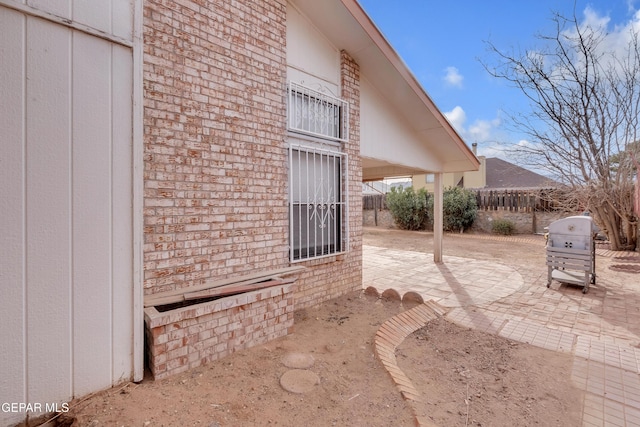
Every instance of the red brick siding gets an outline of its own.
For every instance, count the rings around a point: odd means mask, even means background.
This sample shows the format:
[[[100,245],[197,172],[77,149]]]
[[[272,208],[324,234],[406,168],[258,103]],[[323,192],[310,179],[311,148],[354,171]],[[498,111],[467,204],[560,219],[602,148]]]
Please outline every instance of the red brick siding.
[[[177,288],[198,285],[210,280],[289,266],[288,173],[286,123],[286,0],[190,1],[172,2],[160,0],[145,1],[144,19],[145,231],[144,257],[145,293],[149,294]],[[311,306],[361,287],[361,231],[362,227],[361,164],[359,153],[359,67],[346,52],[341,52],[341,96],[350,103],[350,136],[344,148],[348,155],[350,249],[345,255],[302,263],[310,268],[297,281],[296,308]]]
[[[145,290],[147,294],[201,284],[208,280],[289,266],[288,161],[286,122],[286,0],[188,1],[146,0],[144,14],[145,240],[144,247]],[[359,119],[359,67],[345,51],[341,53],[341,96],[350,103],[350,136],[343,149],[348,153],[349,219],[349,249],[347,254],[301,263],[308,267],[294,286],[283,286],[279,295],[258,291],[163,313],[146,308],[148,362],[156,378],[163,378],[219,358],[231,352],[286,335],[293,324],[293,309],[312,306],[362,287],[362,212]]]
[[[146,308],[145,313],[147,354],[150,368],[155,379],[161,379],[199,366],[226,356],[234,352],[270,341],[288,334],[294,323],[294,314],[293,283],[260,290],[162,313],[153,308]]]
[[[188,1],[145,1],[144,16],[144,63],[145,237],[144,248],[145,292],[150,293],[203,283],[207,279],[225,277],[255,270],[276,268],[288,265],[287,154],[285,145],[286,31],[286,0]]]

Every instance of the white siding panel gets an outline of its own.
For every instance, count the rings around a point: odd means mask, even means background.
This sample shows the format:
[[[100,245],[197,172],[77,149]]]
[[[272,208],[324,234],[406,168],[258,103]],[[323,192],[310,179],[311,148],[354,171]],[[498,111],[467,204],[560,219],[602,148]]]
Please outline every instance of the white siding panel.
[[[111,208],[111,49],[109,42],[75,31],[73,47],[73,222],[73,339],[74,395],[83,395],[100,388],[105,388],[110,385],[111,373]]]
[[[112,0],[112,34],[119,37],[132,41],[133,39],[133,11],[134,9],[131,0]]]
[[[0,7],[0,26],[4,35],[0,39],[0,108],[0,180],[0,200],[2,200],[0,231],[2,242],[0,246],[0,300],[2,304],[0,335],[0,396],[1,402],[24,402],[26,398],[24,357],[26,356],[24,342],[25,337],[24,276],[25,233],[24,220],[24,114],[24,31],[26,23],[24,15]],[[0,412],[0,426],[20,421],[20,415]]]
[[[28,18],[27,23],[27,80],[26,205],[27,256],[26,260],[27,282],[27,368],[28,400],[34,402],[54,402],[69,399],[72,395],[71,381],[72,369],[70,328],[71,324],[71,254],[70,129],[71,32],[63,27],[43,20]]]
[[[95,29],[111,34],[112,10],[111,12],[113,0],[92,1],[90,0],[73,1],[73,20],[89,26]]]
[[[366,79],[361,78],[361,107],[360,111],[361,123],[361,156],[386,161],[395,164],[433,170],[441,170],[441,161],[432,155],[426,144],[404,119],[395,111]]]
[[[50,19],[58,20],[62,18],[73,21],[74,25],[78,24],[81,28],[85,26],[98,31],[107,35],[112,35],[131,42],[133,38],[133,4],[135,0],[22,0],[17,2],[26,5],[40,13],[44,12],[44,16]]]
[[[313,87],[313,77],[324,85],[330,87],[340,87],[340,53],[310,22],[307,18],[300,14],[295,7],[289,5],[287,12],[287,64],[292,67],[308,75],[306,85]],[[289,79],[303,80],[296,76],[292,76],[290,71]],[[336,97],[340,93],[334,93]]]
[[[0,225],[0,295],[3,307],[0,313],[0,402],[59,403],[133,378],[133,343],[132,132],[132,50],[127,48],[47,20],[33,17],[0,6],[0,130],[0,199],[3,203]],[[0,412],[0,425],[14,424],[23,420],[26,414]],[[62,2],[45,2],[37,5],[52,8]]]
[[[27,5],[28,5],[36,9],[51,13],[64,18],[72,19],[72,11],[71,6],[72,0],[27,0]],[[93,1],[82,0],[88,2],[93,3]]]
[[[132,189],[133,173],[132,142],[132,99],[131,94],[133,89],[131,76],[132,64],[132,50],[117,46],[113,46],[113,71],[112,75],[113,87],[112,126],[113,143],[112,164],[112,236],[113,240],[112,251],[113,263],[112,267],[113,293],[113,327],[113,383],[130,378],[133,368],[132,356],[133,352],[133,249],[132,245],[133,225]]]

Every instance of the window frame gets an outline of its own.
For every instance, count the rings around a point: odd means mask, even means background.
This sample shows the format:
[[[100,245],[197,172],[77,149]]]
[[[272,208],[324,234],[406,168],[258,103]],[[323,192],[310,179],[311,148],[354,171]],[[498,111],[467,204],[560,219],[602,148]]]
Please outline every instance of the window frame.
[[[349,107],[348,102],[342,99],[319,91],[298,83],[290,81],[287,86],[287,129],[292,132],[303,134],[334,141],[347,142],[349,133]],[[335,133],[327,131],[335,126],[337,128]],[[321,120],[327,118],[334,115],[333,119]],[[308,126],[304,126],[305,120]],[[328,130],[323,133],[323,129]]]
[[[290,262],[295,263],[336,256],[347,252],[349,247],[349,225],[348,156],[345,152],[319,145],[307,145],[292,141],[289,145],[289,192]],[[313,171],[306,170],[307,182],[311,182],[325,172],[316,170],[317,163],[315,156],[320,156],[320,164],[322,169],[322,159],[327,158],[327,167],[330,168],[329,159],[333,159],[333,167],[335,167],[335,159],[339,159],[339,170],[336,178],[339,191],[335,200],[331,200],[330,195],[324,195],[324,185],[322,176],[320,184],[313,187],[306,186],[306,200],[298,200],[303,198],[300,184],[298,198],[294,193],[295,181],[302,182],[302,166],[298,164],[298,168],[294,171],[294,152],[298,152],[298,163],[301,158],[300,153],[304,153],[306,164],[309,168],[309,157],[312,156]],[[324,242],[324,232],[320,232],[321,236],[320,246],[317,241],[318,231],[314,230],[310,233],[312,224],[310,217],[319,215],[325,216],[327,212],[330,217],[332,208],[334,217],[333,227],[335,242],[330,241]],[[302,229],[304,225],[302,211],[303,206],[307,206],[309,217],[305,219],[307,228],[305,234]],[[312,246],[309,238],[312,233],[314,237],[314,255],[310,255]],[[306,235],[306,242],[303,242],[303,235]],[[329,230],[328,236],[331,237],[331,230]],[[307,251],[303,257],[303,250]],[[296,226],[296,214],[298,220]],[[310,197],[312,191],[314,195]]]

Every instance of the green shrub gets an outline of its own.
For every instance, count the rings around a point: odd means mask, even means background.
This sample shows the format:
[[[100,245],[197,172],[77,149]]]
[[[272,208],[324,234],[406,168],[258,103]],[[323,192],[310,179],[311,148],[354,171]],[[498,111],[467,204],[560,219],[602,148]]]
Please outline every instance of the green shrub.
[[[430,217],[429,211],[433,212],[433,204],[429,202],[429,197],[425,190],[421,189],[416,193],[412,187],[405,188],[400,187],[394,187],[386,196],[386,203],[392,215],[397,226],[402,229],[409,230],[420,230],[425,229]]]
[[[472,192],[459,187],[450,187],[444,190],[443,199],[443,214],[444,212],[443,225],[445,231],[458,231],[463,232],[465,228],[469,228],[473,223],[477,215],[477,206],[475,194]]]
[[[416,192],[411,186],[405,189],[401,187],[394,187],[386,196],[386,202],[397,226],[402,229],[411,230],[423,230],[433,219],[433,198],[422,188]],[[476,199],[473,192],[457,187],[448,187],[443,194],[443,228],[447,231],[461,231],[471,226],[477,215]]]
[[[515,230],[515,225],[512,221],[505,219],[497,219],[492,222],[492,232],[498,234],[506,235],[510,235],[514,234]]]

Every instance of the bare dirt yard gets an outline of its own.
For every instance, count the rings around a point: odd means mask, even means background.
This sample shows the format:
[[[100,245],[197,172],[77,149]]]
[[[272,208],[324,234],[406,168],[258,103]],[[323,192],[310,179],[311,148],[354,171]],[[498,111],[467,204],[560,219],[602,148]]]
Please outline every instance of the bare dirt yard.
[[[443,319],[435,320],[408,337],[396,351],[399,366],[407,374],[425,401],[414,408],[404,400],[374,353],[374,335],[383,322],[406,308],[398,302],[385,302],[355,292],[312,309],[296,311],[294,333],[281,339],[244,351],[169,379],[154,381],[149,378],[138,384],[130,383],[72,402],[67,421],[80,426],[368,426],[414,426],[414,410],[438,426],[561,426],[580,425],[581,393],[569,380],[572,363],[571,356],[552,352],[457,326]],[[481,259],[494,259],[513,264],[532,262],[542,250],[532,251],[531,243],[506,243],[459,237],[445,239],[445,254]],[[426,233],[373,230],[365,230],[364,244],[430,252],[432,235]],[[286,391],[281,384],[281,377],[299,362],[304,364],[301,370],[317,375],[317,379],[303,384],[309,390],[300,394]]]

